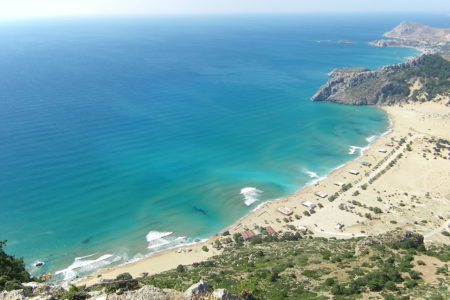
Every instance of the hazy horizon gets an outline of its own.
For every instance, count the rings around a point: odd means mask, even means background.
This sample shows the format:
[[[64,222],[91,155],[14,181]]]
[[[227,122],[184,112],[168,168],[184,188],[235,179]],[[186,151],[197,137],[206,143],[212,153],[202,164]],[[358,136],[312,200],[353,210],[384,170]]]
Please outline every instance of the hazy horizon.
[[[447,1],[442,0],[420,1],[414,1],[400,0],[393,3],[386,0],[374,2],[355,0],[343,0],[338,2],[334,0],[321,0],[313,2],[302,0],[286,0],[282,1],[268,0],[248,0],[244,2],[236,0],[140,0],[84,0],[72,1],[46,0],[37,1],[31,0],[7,0],[0,6],[0,20],[11,19],[77,16],[119,16],[172,15],[184,15],[241,14],[322,14],[337,13],[341,14],[350,13],[437,13],[446,14],[450,13],[450,8]]]

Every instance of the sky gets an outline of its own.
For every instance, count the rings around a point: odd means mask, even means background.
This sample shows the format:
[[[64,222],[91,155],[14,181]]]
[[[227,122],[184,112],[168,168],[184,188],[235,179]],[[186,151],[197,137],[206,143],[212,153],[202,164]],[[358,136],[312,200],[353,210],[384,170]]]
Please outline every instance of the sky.
[[[246,13],[285,13],[356,12],[429,12],[433,11],[450,13],[450,0],[0,0],[0,19],[56,16],[75,15],[119,15],[142,14],[206,14],[219,13],[223,14]]]

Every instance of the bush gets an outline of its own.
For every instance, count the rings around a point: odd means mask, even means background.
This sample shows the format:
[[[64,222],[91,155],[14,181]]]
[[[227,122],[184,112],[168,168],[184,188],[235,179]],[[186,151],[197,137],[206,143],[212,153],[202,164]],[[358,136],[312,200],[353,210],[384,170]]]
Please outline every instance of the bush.
[[[373,211],[375,212],[373,213],[380,214],[382,213],[382,210],[378,207],[374,207]]]
[[[110,293],[114,292],[120,289],[121,290],[125,290],[125,291],[129,290],[133,290],[139,288],[139,284],[137,280],[132,277],[129,273],[123,273],[118,275],[117,276],[115,280],[114,280],[110,283],[106,284],[106,290],[109,294]]]
[[[210,251],[209,250],[207,246],[205,244],[203,247],[202,245],[202,250],[206,252]]]
[[[176,269],[177,272],[182,273],[186,271],[186,267],[181,264],[179,264]]]
[[[4,285],[4,290],[9,291],[16,290],[24,288],[23,287],[19,281],[15,280],[10,280],[12,281],[7,281]]]
[[[84,300],[88,298],[89,296],[85,289],[85,287],[78,287],[74,285],[71,285],[68,291],[64,293],[61,297],[61,299],[74,300]]]

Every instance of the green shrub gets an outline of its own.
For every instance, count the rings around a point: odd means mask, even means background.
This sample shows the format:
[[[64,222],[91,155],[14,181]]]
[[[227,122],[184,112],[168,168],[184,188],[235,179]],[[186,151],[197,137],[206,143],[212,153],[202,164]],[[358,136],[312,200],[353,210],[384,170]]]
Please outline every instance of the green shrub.
[[[78,287],[74,285],[71,285],[68,291],[64,293],[61,297],[61,299],[74,300],[84,300],[88,298],[89,296],[85,288],[86,287]]]

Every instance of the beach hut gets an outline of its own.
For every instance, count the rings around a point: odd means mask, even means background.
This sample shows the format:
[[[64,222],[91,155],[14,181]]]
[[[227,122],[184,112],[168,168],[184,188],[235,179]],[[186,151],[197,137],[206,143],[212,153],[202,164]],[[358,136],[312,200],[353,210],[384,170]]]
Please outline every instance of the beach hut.
[[[241,235],[245,242],[246,241],[247,241],[253,238],[254,236],[255,238],[255,233],[251,230],[247,230],[243,232],[242,231]]]
[[[325,198],[329,195],[323,192],[316,192],[315,195],[321,198]]]
[[[279,207],[277,210],[281,213],[287,216],[289,216],[293,214],[293,211],[287,207]]]
[[[382,153],[386,153],[387,151],[387,150],[383,148],[379,148],[381,149],[378,149],[378,152]]]
[[[358,171],[354,170],[350,170],[349,173],[353,175],[357,175],[360,173]]]
[[[317,206],[316,205],[308,201],[304,201],[303,203],[302,201],[302,205],[307,208],[309,209],[313,209]]]
[[[277,235],[276,231],[270,226],[266,226],[268,227],[265,227],[265,229],[268,235],[272,236],[276,236]]]

